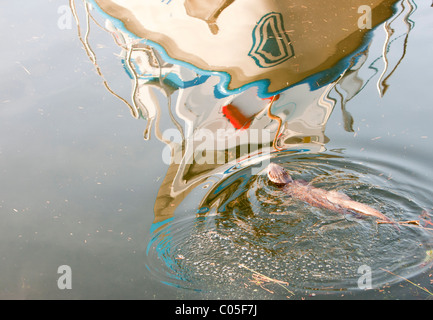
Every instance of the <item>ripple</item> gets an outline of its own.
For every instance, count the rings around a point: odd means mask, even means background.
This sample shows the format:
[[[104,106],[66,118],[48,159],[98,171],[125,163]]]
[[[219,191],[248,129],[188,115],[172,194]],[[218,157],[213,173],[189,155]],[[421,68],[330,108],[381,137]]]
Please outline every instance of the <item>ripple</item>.
[[[313,207],[289,197],[280,189],[268,182],[265,174],[252,175],[247,168],[232,173],[211,188],[196,216],[185,214],[167,222],[154,232],[148,248],[148,268],[160,281],[179,287],[238,298],[261,297],[265,294],[275,298],[303,294],[308,291],[346,291],[359,290],[360,268],[367,266],[371,271],[371,282],[373,289],[402,280],[389,272],[408,278],[422,272],[431,265],[425,258],[433,246],[431,230],[416,225],[404,225],[399,232],[390,225],[378,225],[373,218],[360,219]],[[361,163],[355,159],[324,154],[319,155],[311,154],[282,155],[273,159],[288,169],[293,178],[311,181],[316,187],[344,192],[355,200],[370,205],[396,221],[430,219],[433,203],[426,190],[411,182],[410,173],[396,166],[386,167],[381,162]],[[391,178],[388,172],[394,173],[399,178]]]

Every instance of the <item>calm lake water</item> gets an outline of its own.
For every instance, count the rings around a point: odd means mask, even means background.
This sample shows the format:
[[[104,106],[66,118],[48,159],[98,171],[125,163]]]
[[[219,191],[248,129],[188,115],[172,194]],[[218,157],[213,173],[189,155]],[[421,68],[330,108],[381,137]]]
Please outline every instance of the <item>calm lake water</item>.
[[[252,99],[248,90],[221,97],[210,95],[204,86],[185,98],[179,88],[170,93],[168,100],[160,91],[152,92],[161,106],[150,130],[150,139],[144,140],[146,120],[132,118],[131,110],[108,90],[80,41],[68,2],[38,0],[26,3],[1,2],[0,23],[4,48],[1,53],[0,133],[0,299],[299,299],[304,298],[431,299],[433,290],[431,265],[433,258],[433,125],[432,91],[433,75],[433,9],[428,1],[403,1],[388,31],[392,39],[386,43],[386,28],[381,24],[371,32],[370,43],[357,53],[361,57],[342,78],[331,79],[328,86],[312,89],[301,84],[280,91],[281,97],[273,103],[272,113],[287,122],[277,133],[277,122],[270,120],[260,128],[271,128],[272,138],[280,131],[280,151],[265,155],[255,154],[251,161],[255,164],[272,160],[286,167],[296,179],[303,179],[327,190],[336,189],[379,210],[396,221],[418,221],[419,225],[401,225],[398,231],[391,225],[379,224],[373,219],[358,219],[307,206],[291,199],[266,179],[264,167],[254,167],[248,161],[232,162],[207,167],[167,162],[168,150],[163,136],[178,123],[191,133],[204,128],[217,117],[211,108],[192,121],[179,106],[190,104],[193,114],[195,105],[216,106],[223,98],[243,103]],[[125,59],[110,33],[92,23],[89,39],[109,88],[130,102],[134,84],[125,68]],[[63,265],[70,266],[72,289],[58,289],[58,268]],[[371,290],[360,289],[359,280],[365,270],[370,270]],[[199,78],[213,90],[218,78],[212,73]],[[77,1],[77,14],[83,28],[85,17],[82,1]],[[93,9],[92,16],[103,22],[102,12]],[[140,100],[146,93],[140,83]],[[153,110],[140,107],[142,115]],[[173,106],[173,114],[167,111],[168,102]],[[266,114],[258,111],[254,116],[258,119]]]

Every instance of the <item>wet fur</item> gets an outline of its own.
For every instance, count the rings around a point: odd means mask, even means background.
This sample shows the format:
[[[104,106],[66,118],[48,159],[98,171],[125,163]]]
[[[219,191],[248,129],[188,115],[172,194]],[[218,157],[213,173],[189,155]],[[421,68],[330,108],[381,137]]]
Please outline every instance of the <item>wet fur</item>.
[[[366,205],[353,200],[348,196],[340,192],[334,191],[326,191],[326,190],[314,187],[310,184],[302,180],[293,180],[285,169],[277,164],[271,163],[267,169],[267,174],[270,181],[271,181],[283,189],[288,195],[317,207],[324,208],[337,212],[345,214],[351,212],[363,215],[372,216],[388,222],[392,221],[380,212]]]

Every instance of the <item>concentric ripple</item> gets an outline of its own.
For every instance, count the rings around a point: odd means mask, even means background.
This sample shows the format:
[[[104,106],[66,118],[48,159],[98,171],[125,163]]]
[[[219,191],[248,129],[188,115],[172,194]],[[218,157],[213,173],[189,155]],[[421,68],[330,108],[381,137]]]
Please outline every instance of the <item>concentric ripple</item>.
[[[337,190],[345,193],[355,200],[369,205],[396,221],[418,220],[420,225],[407,224],[400,226],[400,231],[391,225],[377,224],[374,218],[361,219],[314,207],[289,197],[285,192],[270,183],[265,174],[251,175],[248,169],[237,171],[213,186],[202,203],[197,215],[186,214],[177,216],[156,229],[149,243],[147,254],[148,268],[160,281],[176,286],[234,298],[267,297],[277,298],[299,296],[313,290],[317,292],[353,291],[364,288],[365,270],[371,271],[368,275],[372,289],[402,280],[395,275],[408,278],[420,273],[431,266],[431,252],[433,245],[433,230],[428,228],[433,203],[429,191],[423,187],[429,181],[414,180],[413,174],[395,166],[386,167],[379,160],[363,164],[353,159],[328,155],[297,154],[280,156],[273,160],[284,166],[294,178],[309,181],[315,186],[328,190]]]

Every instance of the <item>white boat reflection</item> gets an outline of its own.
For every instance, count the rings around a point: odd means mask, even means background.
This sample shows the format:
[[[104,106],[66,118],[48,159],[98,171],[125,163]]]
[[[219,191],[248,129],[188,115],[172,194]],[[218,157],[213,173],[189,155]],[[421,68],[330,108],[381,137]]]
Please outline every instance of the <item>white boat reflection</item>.
[[[283,150],[323,151],[328,139],[325,135],[326,124],[337,102],[340,101],[346,130],[351,132],[353,120],[346,108],[346,102],[359,93],[368,81],[381,72],[378,84],[380,94],[385,93],[388,80],[403,58],[408,35],[412,27],[410,16],[417,7],[411,0],[369,0],[368,5],[371,10],[372,28],[385,27],[383,56],[370,61],[369,48],[373,42],[371,29],[360,29],[358,8],[366,2],[356,0],[347,5],[338,0],[328,1],[326,6],[319,6],[313,1],[215,0],[201,1],[187,0],[181,1],[95,0],[83,1],[87,21],[85,25],[81,23],[76,10],[75,2],[71,0],[71,8],[77,21],[80,39],[99,74],[103,76],[88,38],[91,18],[97,25],[102,26],[90,12],[92,8],[96,8],[105,25],[104,29],[112,35],[121,52],[123,67],[132,80],[132,97],[130,102],[116,94],[104,78],[104,84],[108,90],[128,105],[134,118],[143,118],[148,121],[144,136],[148,140],[153,130],[156,137],[168,145],[161,159],[170,166],[158,192],[154,209],[156,222],[169,218],[189,192],[212,175],[219,175],[224,168],[267,160],[272,152]],[[390,46],[403,38],[402,52],[397,59],[388,59]],[[164,112],[171,121],[169,128],[161,130],[161,123]],[[367,77],[358,73],[372,71]],[[375,66],[383,58],[383,66]]]

